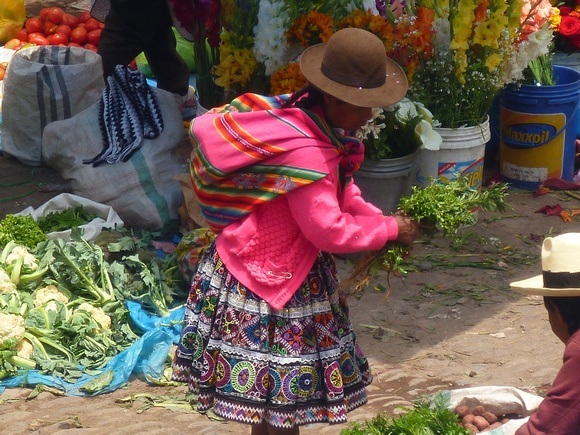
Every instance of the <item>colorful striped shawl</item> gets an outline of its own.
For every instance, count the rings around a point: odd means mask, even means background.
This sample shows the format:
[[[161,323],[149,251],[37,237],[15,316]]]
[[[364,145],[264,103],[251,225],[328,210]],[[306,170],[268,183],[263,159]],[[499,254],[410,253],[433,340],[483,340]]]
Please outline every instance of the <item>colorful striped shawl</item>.
[[[227,225],[249,214],[258,206],[298,187],[306,185],[322,178],[342,164],[350,172],[357,169],[363,157],[363,146],[356,138],[338,135],[316,113],[295,108],[279,108],[288,96],[265,97],[254,94],[244,94],[222,109],[227,113],[208,113],[194,120],[190,128],[190,138],[194,148],[191,159],[190,172],[193,185],[203,215],[212,230],[218,233]]]

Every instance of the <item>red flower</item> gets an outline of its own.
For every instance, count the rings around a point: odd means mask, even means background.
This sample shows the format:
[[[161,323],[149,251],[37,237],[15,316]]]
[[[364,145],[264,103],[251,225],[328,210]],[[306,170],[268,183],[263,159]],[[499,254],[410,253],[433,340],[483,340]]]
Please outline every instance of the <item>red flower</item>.
[[[565,15],[567,16],[562,16],[561,23],[559,29],[559,33],[566,37],[572,37],[576,35],[580,35],[580,19],[569,15]]]

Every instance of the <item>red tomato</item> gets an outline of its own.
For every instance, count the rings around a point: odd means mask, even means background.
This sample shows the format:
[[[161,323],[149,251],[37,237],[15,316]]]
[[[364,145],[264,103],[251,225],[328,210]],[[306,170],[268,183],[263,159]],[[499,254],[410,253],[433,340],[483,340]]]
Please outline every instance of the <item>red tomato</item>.
[[[43,32],[45,36],[48,36],[54,34],[58,25],[50,21],[46,21],[43,25]]]
[[[45,21],[47,18],[49,11],[53,8],[51,7],[46,7],[41,9],[39,14],[42,21]]]
[[[70,28],[74,28],[73,29],[78,27],[81,28],[85,28],[86,23],[82,22],[84,23],[80,23],[80,22],[75,26]]]
[[[69,40],[68,36],[64,34],[60,33],[56,33],[47,37],[48,42],[52,45],[58,45],[62,44],[64,45],[68,44]]]
[[[88,50],[92,51],[96,53],[98,48],[97,47],[96,45],[89,43],[87,43],[83,45],[83,49],[84,48]]]
[[[69,41],[67,45],[71,47],[81,47],[81,45],[75,42]]]
[[[87,40],[87,34],[88,32],[82,27],[77,27],[72,30],[70,37],[70,40],[77,43],[81,45],[85,44]]]
[[[58,7],[53,7],[49,9],[47,16],[47,20],[52,22],[58,25],[62,23],[63,21],[63,15],[64,13],[62,9]]]
[[[87,31],[88,32],[99,29],[99,21],[94,18],[89,18],[85,23],[85,28]]]
[[[31,43],[38,45],[49,45],[49,43],[46,37],[41,33],[36,32],[38,33],[30,33],[28,38],[28,42]]]
[[[61,24],[56,28],[55,33],[56,34],[60,33],[66,35],[68,40],[72,31],[71,27],[70,27],[67,25]]]
[[[67,25],[72,29],[72,28],[76,27],[78,23],[78,19],[74,15],[67,13],[63,13],[63,19],[62,24]]]
[[[19,39],[24,42],[27,42],[28,40],[28,32],[25,28],[21,28],[16,34],[15,37]]]
[[[25,21],[25,28],[29,34],[32,33],[38,33],[43,31],[43,25],[42,20],[38,17],[32,17]]]
[[[85,23],[88,19],[92,18],[89,11],[83,11],[78,17],[78,22],[81,23]]]
[[[87,33],[87,39],[88,43],[98,46],[102,30],[101,29],[97,29],[91,31]]]
[[[105,23],[99,21],[99,28],[102,29],[105,27]]]

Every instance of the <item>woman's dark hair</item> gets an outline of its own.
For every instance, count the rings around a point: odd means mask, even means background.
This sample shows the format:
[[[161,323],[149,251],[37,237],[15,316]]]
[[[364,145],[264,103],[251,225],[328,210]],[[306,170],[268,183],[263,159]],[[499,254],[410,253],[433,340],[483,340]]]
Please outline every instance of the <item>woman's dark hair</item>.
[[[308,109],[322,104],[323,98],[323,94],[321,91],[310,84],[293,93],[291,97],[284,103],[283,108],[296,107],[304,109]]]
[[[544,296],[544,303],[547,309],[557,307],[568,326],[568,331],[570,335],[580,329],[580,297],[552,297]]]

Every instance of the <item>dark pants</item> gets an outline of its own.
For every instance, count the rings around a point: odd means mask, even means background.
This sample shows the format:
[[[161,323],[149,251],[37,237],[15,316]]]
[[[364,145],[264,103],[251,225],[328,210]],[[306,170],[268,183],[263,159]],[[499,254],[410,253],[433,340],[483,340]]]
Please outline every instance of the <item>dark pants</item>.
[[[102,58],[105,79],[113,73],[116,65],[127,65],[138,55],[143,52],[156,79],[158,88],[184,96],[188,92],[189,78],[189,70],[187,65],[176,50],[176,40],[172,30],[172,20],[166,0],[111,0],[111,8],[106,18],[104,28],[99,42],[98,51]]]

